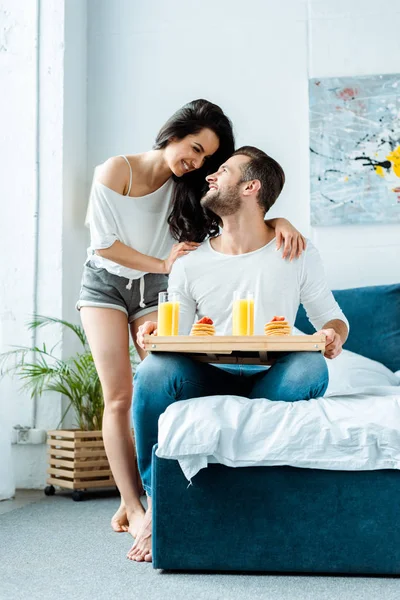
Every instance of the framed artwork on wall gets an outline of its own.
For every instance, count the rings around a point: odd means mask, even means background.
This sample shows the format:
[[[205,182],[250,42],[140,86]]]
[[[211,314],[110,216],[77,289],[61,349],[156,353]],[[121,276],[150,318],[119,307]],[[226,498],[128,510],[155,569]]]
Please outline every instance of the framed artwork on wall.
[[[347,224],[400,223],[400,74],[369,76],[325,78],[312,78],[309,83],[310,119],[311,224],[315,226],[327,226]]]

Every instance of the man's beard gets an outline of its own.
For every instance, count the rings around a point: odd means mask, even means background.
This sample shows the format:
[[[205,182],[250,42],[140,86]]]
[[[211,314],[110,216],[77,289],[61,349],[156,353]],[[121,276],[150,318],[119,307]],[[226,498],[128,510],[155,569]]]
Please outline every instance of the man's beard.
[[[202,197],[201,202],[202,207],[211,211],[221,218],[235,214],[240,209],[242,202],[239,192],[239,186],[232,186],[224,191],[216,190],[211,190]]]

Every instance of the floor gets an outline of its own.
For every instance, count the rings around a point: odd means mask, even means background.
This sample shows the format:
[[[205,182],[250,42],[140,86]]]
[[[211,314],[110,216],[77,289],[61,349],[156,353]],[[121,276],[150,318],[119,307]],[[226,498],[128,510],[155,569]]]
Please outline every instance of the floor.
[[[45,496],[43,490],[17,490],[15,498],[7,500],[0,501],[0,515],[10,512],[16,509],[21,508],[29,504],[40,501],[45,499]]]
[[[125,558],[133,541],[128,534],[117,534],[111,531],[108,521],[120,502],[114,491],[87,493],[82,502],[73,502],[70,493],[57,491],[55,496],[46,497],[42,491],[17,490],[16,499],[0,502],[0,600],[41,600],[48,598],[74,597],[78,600],[133,600],[137,599],[154,600],[391,600],[400,599],[400,580],[396,578],[368,577],[319,576],[290,574],[202,573],[169,572],[156,570],[149,564],[133,563]]]

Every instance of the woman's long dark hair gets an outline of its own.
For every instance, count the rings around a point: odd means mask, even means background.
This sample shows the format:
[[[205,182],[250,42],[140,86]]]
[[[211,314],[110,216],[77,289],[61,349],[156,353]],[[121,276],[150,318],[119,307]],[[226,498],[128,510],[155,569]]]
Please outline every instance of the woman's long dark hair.
[[[192,241],[201,242],[209,235],[218,235],[219,218],[213,213],[205,210],[201,207],[200,200],[207,188],[205,177],[209,174],[217,171],[220,165],[231,156],[234,151],[234,136],[231,122],[220,107],[206,100],[199,99],[186,104],[171,117],[160,130],[157,136],[154,147],[156,149],[161,149],[166,147],[172,137],[182,139],[188,135],[197,133],[205,128],[212,130],[219,139],[219,148],[205,163],[201,168],[179,177],[173,175],[175,186],[172,210],[168,220],[172,236],[179,241]]]

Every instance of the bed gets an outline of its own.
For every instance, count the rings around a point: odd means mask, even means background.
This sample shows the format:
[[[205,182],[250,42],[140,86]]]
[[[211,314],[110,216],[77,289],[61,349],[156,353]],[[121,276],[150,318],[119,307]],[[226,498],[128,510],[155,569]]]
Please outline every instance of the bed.
[[[153,564],[156,569],[174,570],[296,572],[400,575],[400,453],[400,418],[400,379],[396,373],[400,370],[400,284],[334,291],[335,296],[350,322],[351,330],[346,346],[352,367],[346,377],[333,377],[346,385],[344,405],[353,397],[357,400],[362,419],[349,435],[348,420],[336,417],[337,406],[327,398],[326,405],[331,405],[330,425],[325,432],[328,436],[334,428],[337,439],[357,441],[360,457],[354,452],[338,453],[331,455],[342,462],[291,463],[291,454],[279,453],[280,462],[251,466],[230,462],[236,468],[207,460],[194,469],[185,471],[176,459],[157,456],[157,446],[153,451]],[[373,422],[373,443],[362,445],[364,429],[374,419],[367,419],[366,389],[370,403],[383,407],[379,419]],[[295,326],[306,334],[314,332],[301,307]],[[337,399],[339,391],[331,389],[328,395]],[[324,468],[311,468],[306,464],[319,464]],[[226,447],[233,447],[228,434]],[[310,437],[304,447],[311,448]],[[340,439],[340,421],[344,434]],[[160,438],[161,446],[166,446],[164,438]],[[388,437],[388,423],[393,434]],[[328,440],[326,448],[333,447]]]

